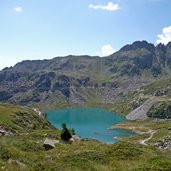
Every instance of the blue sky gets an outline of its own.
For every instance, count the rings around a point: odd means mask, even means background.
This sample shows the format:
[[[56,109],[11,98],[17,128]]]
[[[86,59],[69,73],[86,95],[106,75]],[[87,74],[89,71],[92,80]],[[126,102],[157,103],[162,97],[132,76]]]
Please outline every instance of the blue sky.
[[[0,0],[0,69],[11,66],[20,61],[28,59],[49,59],[57,56],[74,55],[81,55],[85,54],[90,55],[97,55],[104,56],[114,52],[126,44],[131,43],[137,40],[146,40],[149,42],[156,44],[161,42],[167,44],[171,39],[171,0],[92,0]]]

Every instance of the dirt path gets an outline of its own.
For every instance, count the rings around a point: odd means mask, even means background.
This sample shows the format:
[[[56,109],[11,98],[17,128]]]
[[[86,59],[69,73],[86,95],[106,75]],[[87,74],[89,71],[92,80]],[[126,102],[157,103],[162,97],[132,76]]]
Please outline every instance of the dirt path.
[[[147,132],[142,134],[150,134],[150,137],[147,138],[143,140],[139,140],[139,143],[143,145],[149,145],[147,143],[153,136],[155,132],[156,134],[156,131],[154,130],[150,130]]]
[[[135,132],[137,134],[142,135],[149,134],[149,137],[144,139],[138,139],[137,142],[141,144],[147,146],[145,145],[149,145],[147,143],[153,136],[157,131],[156,130],[148,129],[149,130],[148,131],[144,131],[146,130],[147,130],[145,127],[142,126],[137,128],[136,126],[121,126],[117,127],[117,125],[114,126],[110,128],[113,129],[119,129],[117,128],[122,129],[126,129],[124,130]],[[143,129],[145,130],[143,131],[142,131]]]

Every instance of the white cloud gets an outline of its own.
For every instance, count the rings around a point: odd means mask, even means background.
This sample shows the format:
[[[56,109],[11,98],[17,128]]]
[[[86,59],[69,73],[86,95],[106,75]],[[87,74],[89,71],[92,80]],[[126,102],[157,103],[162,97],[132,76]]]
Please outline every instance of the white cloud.
[[[171,41],[171,25],[167,27],[164,27],[162,30],[162,34],[157,35],[158,38],[156,42],[157,42],[157,44],[161,43],[166,45],[167,43]]]
[[[115,52],[117,51],[114,49],[113,48],[110,44],[106,44],[108,45],[103,45],[100,52],[97,52],[97,55],[102,56],[100,57],[108,56],[114,53]]]
[[[23,12],[23,8],[20,6],[18,6],[13,9],[18,13],[19,13]]]
[[[111,2],[108,2],[107,5],[94,5],[90,4],[89,7],[90,8],[92,8],[96,10],[100,9],[101,10],[114,11],[118,10],[119,8],[119,4]]]

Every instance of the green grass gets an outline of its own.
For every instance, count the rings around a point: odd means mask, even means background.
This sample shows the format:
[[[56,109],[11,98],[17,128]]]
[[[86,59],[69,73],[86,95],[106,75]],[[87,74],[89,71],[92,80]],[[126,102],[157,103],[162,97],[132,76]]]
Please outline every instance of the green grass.
[[[56,148],[48,151],[45,151],[42,146],[45,136],[43,137],[44,133],[43,132],[42,137],[38,136],[36,139],[29,134],[27,136],[27,141],[25,136],[19,136],[15,138],[9,137],[5,137],[1,138],[0,145],[1,149],[0,154],[0,167],[8,170],[12,170],[14,166],[8,163],[8,159],[18,160],[26,164],[28,170],[78,170],[104,170],[109,171],[115,170],[119,171],[134,170],[148,170],[154,168],[157,170],[165,170],[171,167],[171,154],[155,149],[157,148],[146,147],[139,145],[131,143],[125,142],[121,142],[113,144],[103,144],[98,142],[92,141],[77,141],[71,144],[61,143],[56,145]],[[19,168],[16,164],[15,168],[19,170]],[[36,132],[40,135],[42,133]]]
[[[152,145],[163,137],[166,136],[170,135],[170,130],[169,132],[168,128],[171,127],[171,121],[167,120],[169,121],[162,120],[164,121],[149,120],[145,120],[147,121],[129,121],[121,123],[117,125],[113,126],[113,128],[122,129],[124,129],[130,131],[136,132],[138,133],[134,135],[129,137],[122,137],[121,139],[123,140],[137,143],[140,139],[141,140],[145,139],[151,136],[150,135],[148,132],[149,130],[153,130],[157,131],[153,134],[153,136],[147,143],[150,145]],[[138,132],[142,133],[143,131],[143,134],[139,134]]]
[[[159,140],[161,140],[159,139],[165,136],[168,136],[169,135],[169,131],[167,129],[161,128],[163,129],[159,129],[158,128],[157,133],[154,134],[152,139],[148,141],[150,142],[148,143],[154,143],[158,141]],[[171,127],[171,124],[170,125]]]
[[[1,104],[0,107],[0,125],[13,132],[18,132],[31,130],[38,129],[53,129],[53,126],[47,122],[44,118],[40,117],[32,110],[26,107],[22,107],[16,106],[9,104]]]
[[[60,130],[53,129],[48,124],[46,128],[42,128],[42,123],[46,121],[35,115],[31,109],[5,104],[0,106],[0,115],[1,117],[0,124],[18,131],[12,136],[7,137],[3,136],[0,137],[0,170],[15,171],[23,170],[14,162],[9,163],[9,159],[20,161],[26,165],[26,171],[55,171],[59,170],[66,171],[105,171],[144,171],[148,170],[161,171],[168,171],[171,167],[171,153],[168,151],[160,150],[152,146],[143,146],[137,143],[137,140],[141,138],[148,138],[148,134],[141,136],[136,134],[136,135],[126,138],[122,141],[112,144],[108,144],[90,140],[89,141],[81,140],[77,140],[72,143],[64,143],[60,138]],[[171,126],[171,122],[155,122],[151,120],[148,121],[126,122],[119,125],[126,128],[133,126],[140,131],[147,131],[150,129],[156,129],[157,131],[150,143],[153,143],[161,137],[168,134],[167,128]],[[50,134],[53,139],[59,140],[60,142],[55,148],[48,151],[45,151],[43,147],[43,142]],[[38,126],[33,128],[28,125],[26,121],[30,115],[31,122],[41,126]],[[26,123],[25,127],[16,124],[15,122],[16,116],[23,120],[21,123]],[[99,101],[93,100],[94,103]]]

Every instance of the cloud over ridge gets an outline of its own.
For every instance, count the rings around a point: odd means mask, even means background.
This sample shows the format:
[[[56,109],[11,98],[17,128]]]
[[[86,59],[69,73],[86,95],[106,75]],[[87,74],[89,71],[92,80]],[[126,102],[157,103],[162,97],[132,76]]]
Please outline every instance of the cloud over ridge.
[[[109,44],[105,44],[107,45],[103,45],[101,48],[100,52],[97,52],[96,54],[102,57],[108,56],[114,53],[115,52],[117,51]]]
[[[156,42],[157,42],[157,44],[161,43],[166,45],[167,43],[171,41],[171,25],[167,27],[164,27],[162,30],[162,34],[158,34],[157,36],[158,38]]]

